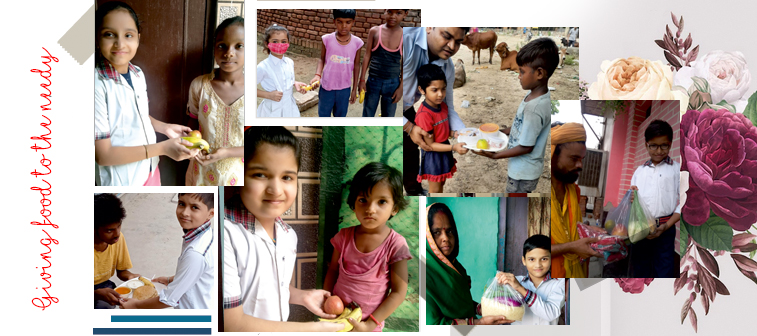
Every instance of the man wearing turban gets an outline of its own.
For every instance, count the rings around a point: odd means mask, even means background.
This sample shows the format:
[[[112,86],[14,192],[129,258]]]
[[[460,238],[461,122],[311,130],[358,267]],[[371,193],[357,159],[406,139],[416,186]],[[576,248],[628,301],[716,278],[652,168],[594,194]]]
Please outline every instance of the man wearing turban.
[[[586,154],[586,133],[582,124],[576,123],[568,123],[551,127],[551,210],[552,276],[556,278],[586,278],[588,274],[588,262],[583,261],[592,256],[603,256],[591,248],[589,244],[596,242],[599,238],[587,238],[579,239],[576,223],[581,222],[581,213],[578,201],[580,190],[576,182],[579,174],[582,169],[582,161]]]

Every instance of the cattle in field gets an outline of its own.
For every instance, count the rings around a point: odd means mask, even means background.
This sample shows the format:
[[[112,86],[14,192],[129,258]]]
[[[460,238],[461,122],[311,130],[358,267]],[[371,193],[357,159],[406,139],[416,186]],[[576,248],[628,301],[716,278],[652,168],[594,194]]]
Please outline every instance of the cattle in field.
[[[561,43],[562,43],[564,47],[569,47],[569,40],[564,37],[562,38],[561,39]],[[579,47],[579,42],[575,40],[572,47]]]
[[[476,32],[467,34],[464,39],[462,43],[468,47],[473,53],[473,60],[472,64],[475,65],[476,55],[478,51],[478,60],[480,65],[480,51],[482,50],[489,49],[490,53],[490,58],[489,63],[492,64],[492,60],[495,46],[498,37],[494,31],[487,31],[485,32]]]
[[[453,89],[456,88],[460,87],[464,85],[466,81],[466,74],[464,66],[463,61],[462,59],[458,59],[455,63],[454,70],[455,68],[455,80],[453,85]]]
[[[501,56],[501,65],[500,70],[511,70],[516,72],[520,71],[516,61],[517,51],[509,50],[506,42],[502,42],[497,45],[496,48],[497,53]]]

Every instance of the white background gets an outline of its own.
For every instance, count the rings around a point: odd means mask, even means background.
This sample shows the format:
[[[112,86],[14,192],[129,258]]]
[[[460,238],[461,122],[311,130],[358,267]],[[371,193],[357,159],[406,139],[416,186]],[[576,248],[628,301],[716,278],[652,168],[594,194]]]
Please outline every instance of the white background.
[[[5,1],[2,10],[3,45],[0,58],[5,69],[2,86],[6,155],[2,166],[4,223],[8,226],[0,252],[4,259],[2,277],[4,334],[40,335],[44,334],[87,335],[105,318],[93,312],[91,305],[91,241],[94,148],[92,144],[93,106],[93,57],[80,66],[56,42],[92,5],[92,1],[51,1],[17,2]],[[637,56],[654,60],[663,60],[662,50],[652,41],[663,36],[665,24],[670,24],[670,10],[686,17],[685,33],[691,32],[695,43],[700,45],[700,56],[714,49],[743,51],[750,65],[757,68],[757,46],[754,42],[755,4],[745,1],[603,1],[475,2],[453,1],[305,2],[258,2],[247,0],[248,45],[255,46],[255,8],[259,8],[406,7],[421,8],[423,26],[580,26],[582,48],[581,77],[590,82],[595,80],[601,61],[620,57]],[[657,279],[642,295],[623,294],[612,280],[582,291],[572,284],[571,327],[520,327],[516,334],[546,333],[568,335],[669,335],[692,334],[690,325],[681,326],[679,316],[684,295],[673,296],[670,281]],[[53,186],[51,219],[61,228],[48,230],[61,244],[53,245],[50,292],[61,301],[44,311],[31,305],[31,299],[43,293],[34,287],[44,286],[35,268],[44,265],[38,254],[44,251],[38,240],[44,237],[39,227],[28,225],[32,221],[39,221],[39,194],[28,188],[44,185],[28,173],[39,168],[40,154],[28,148],[34,144],[29,138],[43,133],[40,109],[41,78],[28,70],[42,67],[43,46],[61,61],[52,65],[52,110],[44,113],[52,119],[52,149],[43,152],[52,162],[53,174],[47,179]],[[722,277],[733,295],[729,297],[718,296],[707,317],[702,313],[701,304],[695,303],[699,319],[699,336],[752,330],[754,311],[749,309],[757,297],[757,287],[736,271],[729,257],[720,257]],[[248,119],[247,125],[366,125],[362,118],[332,119]],[[516,330],[512,327],[476,328],[470,335],[497,334]],[[401,120],[370,119],[371,125],[400,126]],[[254,100],[254,71],[246,71],[250,99]],[[449,329],[444,327],[430,328],[422,326],[423,334],[446,334]],[[126,188],[119,191],[143,192],[142,188]],[[255,104],[248,106],[248,116],[254,115]],[[164,188],[159,192],[177,192],[175,188]],[[752,82],[750,93],[756,91],[757,83]],[[422,325],[426,313],[421,307]],[[255,61],[252,57],[247,63],[254,66]],[[421,215],[426,214],[423,201]],[[94,39],[92,34],[81,39]]]

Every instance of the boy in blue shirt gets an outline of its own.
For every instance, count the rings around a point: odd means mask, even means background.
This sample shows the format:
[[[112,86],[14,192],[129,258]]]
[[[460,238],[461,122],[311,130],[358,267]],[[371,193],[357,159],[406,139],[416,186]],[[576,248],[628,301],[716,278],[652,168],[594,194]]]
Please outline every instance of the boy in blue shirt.
[[[512,127],[506,127],[500,131],[509,136],[508,149],[497,152],[478,151],[474,153],[494,159],[510,158],[508,165],[508,177],[506,191],[510,193],[530,193],[535,189],[543,170],[544,160],[544,155],[551,124],[551,99],[548,87],[548,82],[559,62],[559,50],[554,41],[549,38],[540,38],[525,45],[518,53],[516,59],[520,73],[519,78],[522,88],[530,91],[519,105]]]

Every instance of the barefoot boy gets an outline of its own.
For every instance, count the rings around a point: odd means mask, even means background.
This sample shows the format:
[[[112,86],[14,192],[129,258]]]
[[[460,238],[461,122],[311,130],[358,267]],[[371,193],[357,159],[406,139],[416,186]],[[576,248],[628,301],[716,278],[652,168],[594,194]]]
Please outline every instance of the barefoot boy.
[[[163,284],[168,287],[161,291],[158,297],[143,300],[129,299],[122,299],[122,308],[127,309],[159,309],[171,307],[179,309],[210,309],[212,287],[214,282],[215,248],[211,223],[214,213],[214,195],[210,193],[194,194],[180,193],[176,209],[176,217],[184,232],[182,252],[178,260],[175,276],[156,278],[152,280]]]
[[[374,117],[379,101],[381,101],[381,117],[394,117],[397,103],[402,97],[402,65],[403,31],[399,24],[407,14],[408,9],[386,9],[384,14],[385,24],[371,28],[368,35],[368,43],[360,74],[359,89],[365,92],[365,99],[363,107],[363,117]],[[370,70],[367,84],[364,78],[370,66]]]
[[[519,78],[522,88],[530,91],[519,106],[511,129],[507,127],[501,131],[509,136],[508,149],[497,152],[478,151],[477,154],[495,159],[510,158],[508,165],[508,177],[506,191],[510,193],[530,193],[536,188],[544,166],[544,155],[551,124],[551,100],[548,86],[548,82],[559,62],[559,52],[556,44],[549,38],[540,38],[524,46],[518,53],[516,59],[520,73]]]
[[[95,224],[94,237],[94,289],[95,309],[113,309],[119,302],[120,296],[114,289],[116,284],[109,279],[115,272],[120,280],[125,281],[141,276],[128,271],[132,266],[125,238],[121,233],[121,224],[125,216],[125,211],[119,198],[112,194],[98,194],[94,196],[94,220]]]
[[[555,279],[550,276],[551,256],[550,249],[551,243],[549,237],[542,235],[533,235],[524,242],[522,261],[528,271],[528,276],[515,276],[511,273],[497,272],[497,281],[502,284],[509,284],[525,298],[527,308],[522,320],[512,324],[533,325],[556,325],[565,301],[565,279]]]

